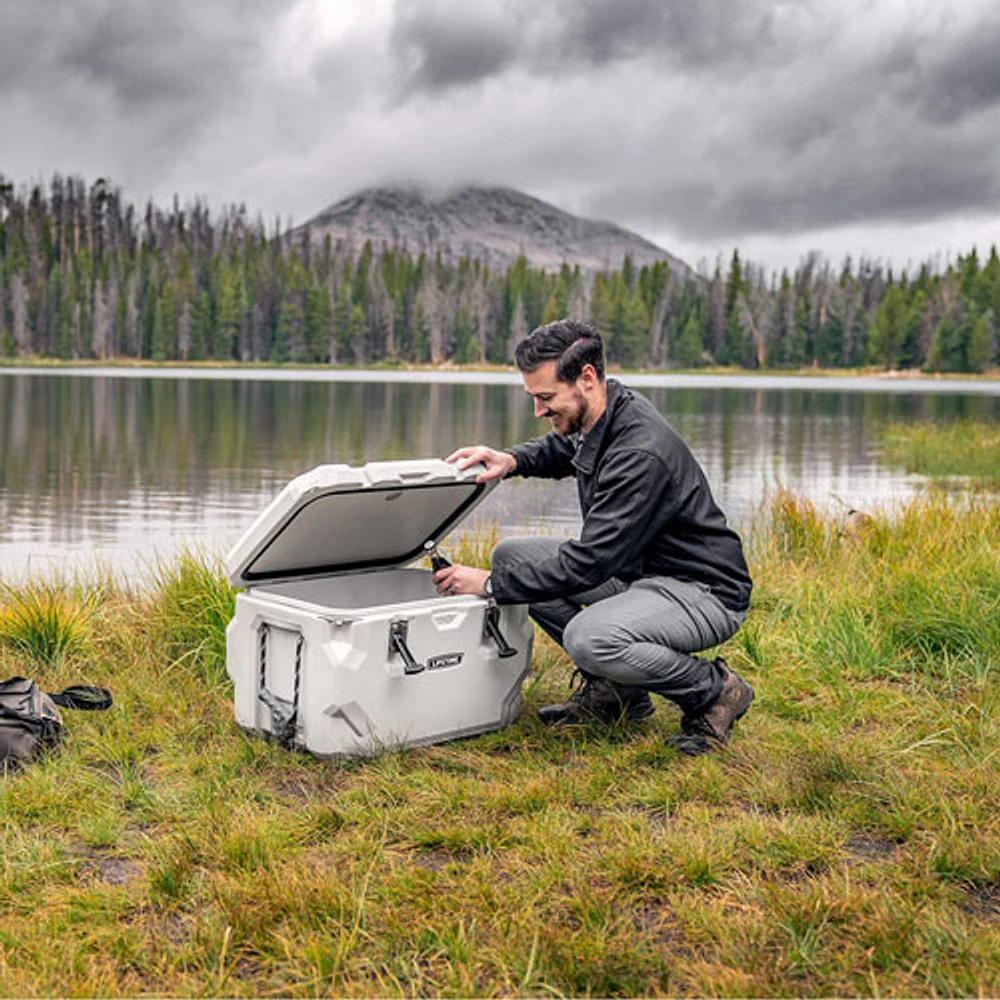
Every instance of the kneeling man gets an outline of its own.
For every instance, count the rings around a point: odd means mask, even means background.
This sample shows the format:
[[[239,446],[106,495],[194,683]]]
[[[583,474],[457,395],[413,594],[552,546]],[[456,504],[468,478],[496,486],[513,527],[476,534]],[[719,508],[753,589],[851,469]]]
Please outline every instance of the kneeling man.
[[[741,543],[716,504],[702,469],[684,442],[648,400],[605,375],[602,339],[589,324],[563,319],[538,328],[516,346],[516,361],[537,416],[551,420],[552,433],[501,452],[481,445],[462,448],[448,458],[463,467],[482,462],[484,480],[513,475],[553,478],[576,477],[583,522],[579,539],[524,538],[503,540],[493,552],[490,571],[456,565],[439,570],[433,578],[440,594],[481,594],[503,603],[529,603],[531,616],[571,656],[583,680],[566,702],[540,709],[540,718],[547,725],[643,718],[654,712],[650,692],[674,701],[682,711],[681,732],[670,740],[682,753],[696,755],[725,745],[734,722],[744,715],[753,700],[753,689],[720,658],[709,660],[691,655],[730,639],[745,619],[752,586]]]

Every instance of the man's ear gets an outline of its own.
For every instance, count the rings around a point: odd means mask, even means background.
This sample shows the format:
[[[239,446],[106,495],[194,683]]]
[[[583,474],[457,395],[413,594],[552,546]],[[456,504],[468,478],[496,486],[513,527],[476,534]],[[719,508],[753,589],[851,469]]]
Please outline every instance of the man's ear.
[[[592,364],[583,364],[579,378],[589,390],[593,388],[599,381],[596,370]]]

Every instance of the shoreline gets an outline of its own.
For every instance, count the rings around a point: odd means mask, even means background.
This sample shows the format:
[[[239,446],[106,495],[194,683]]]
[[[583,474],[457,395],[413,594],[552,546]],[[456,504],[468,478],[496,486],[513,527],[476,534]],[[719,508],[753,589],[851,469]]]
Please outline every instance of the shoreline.
[[[422,384],[521,385],[520,377],[516,369],[497,366],[392,366],[363,368],[320,366],[285,366],[229,363],[127,362],[84,363],[7,361],[0,364],[0,375],[58,375],[87,378],[302,382],[325,383],[351,383],[380,382]],[[635,387],[670,388],[798,390],[856,392],[966,393],[1000,395],[1000,369],[980,375],[927,373],[914,370],[888,371],[869,368],[857,370],[805,369],[790,371],[770,369],[759,371],[714,368],[701,370],[608,370],[609,375]]]

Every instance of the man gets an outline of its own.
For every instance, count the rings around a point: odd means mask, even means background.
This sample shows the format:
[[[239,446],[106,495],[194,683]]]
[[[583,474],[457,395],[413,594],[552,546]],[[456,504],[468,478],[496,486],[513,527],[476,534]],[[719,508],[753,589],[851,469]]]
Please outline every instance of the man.
[[[726,744],[733,724],[749,709],[754,690],[719,658],[710,661],[690,655],[728,640],[742,624],[749,604],[751,582],[739,539],[715,503],[702,470],[682,440],[648,400],[612,379],[605,380],[602,338],[587,324],[563,319],[538,328],[516,346],[516,360],[536,415],[551,420],[552,433],[502,452],[483,446],[463,447],[448,458],[464,468],[476,462],[485,465],[481,480],[514,475],[553,478],[576,477],[583,521],[579,539],[528,538],[503,540],[493,552],[490,571],[456,565],[437,571],[433,577],[439,593],[492,595],[499,603],[529,603],[531,616],[571,656],[583,680],[566,702],[540,709],[540,719],[548,725],[642,719],[652,713],[651,691],[675,702],[683,712],[681,731],[670,741],[681,752],[695,756]]]

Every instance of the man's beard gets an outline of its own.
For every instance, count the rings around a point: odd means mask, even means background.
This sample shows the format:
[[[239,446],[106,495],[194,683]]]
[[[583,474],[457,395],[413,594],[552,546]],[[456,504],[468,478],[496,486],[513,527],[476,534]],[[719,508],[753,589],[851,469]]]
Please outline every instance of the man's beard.
[[[589,412],[589,405],[586,399],[580,393],[575,400],[577,404],[577,410],[575,414],[566,416],[567,424],[567,428],[559,433],[566,436],[581,433],[585,422]]]

